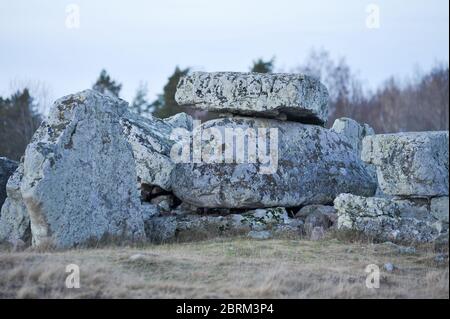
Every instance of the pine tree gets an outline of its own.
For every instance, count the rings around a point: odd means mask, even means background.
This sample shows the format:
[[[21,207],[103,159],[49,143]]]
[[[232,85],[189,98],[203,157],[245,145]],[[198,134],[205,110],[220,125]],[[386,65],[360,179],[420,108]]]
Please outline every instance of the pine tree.
[[[101,93],[117,97],[119,97],[120,92],[122,87],[122,85],[111,79],[111,78],[105,69],[103,69],[100,73],[99,77],[96,81],[93,86],[93,89]]]
[[[136,92],[136,94],[130,106],[131,110],[136,113],[140,115],[147,115],[152,113],[152,109],[153,109],[152,105],[147,101],[147,97],[148,91],[146,83],[142,82],[141,81]]]
[[[268,61],[264,61],[263,59],[259,58],[258,60],[254,61],[253,62],[253,66],[250,68],[251,72],[264,73],[272,73],[274,68],[274,66],[275,58],[272,58],[272,59]]]
[[[163,92],[153,104],[154,110],[153,115],[154,115],[160,118],[166,118],[181,112],[186,111],[186,109],[181,107],[176,103],[175,98],[175,94],[178,83],[181,77],[187,75],[191,69],[187,68],[182,70],[177,66],[173,74],[169,78],[167,83],[164,87]]]

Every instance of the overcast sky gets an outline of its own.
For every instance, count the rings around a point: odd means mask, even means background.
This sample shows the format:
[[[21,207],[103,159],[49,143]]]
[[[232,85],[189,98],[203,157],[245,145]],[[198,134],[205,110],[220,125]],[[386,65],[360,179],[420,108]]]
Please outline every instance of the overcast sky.
[[[122,97],[130,101],[140,80],[147,81],[151,100],[159,92],[176,65],[208,71],[247,71],[253,60],[259,57],[268,58],[275,56],[277,69],[288,71],[301,63],[312,48],[325,48],[335,57],[345,56],[348,63],[370,87],[374,87],[391,75],[402,77],[412,74],[417,67],[427,70],[438,61],[449,62],[449,0],[397,0],[375,1],[353,0],[338,1],[334,0],[191,0],[117,1],[107,0],[67,1],[45,0],[0,0],[0,95],[9,94],[17,83],[40,81],[46,84],[55,98],[90,87],[103,67],[123,84]],[[374,11],[366,12],[367,6],[372,3],[379,6],[379,28],[368,28],[367,20],[373,23]],[[79,28],[73,19],[75,12],[69,4],[76,4],[79,11]]]

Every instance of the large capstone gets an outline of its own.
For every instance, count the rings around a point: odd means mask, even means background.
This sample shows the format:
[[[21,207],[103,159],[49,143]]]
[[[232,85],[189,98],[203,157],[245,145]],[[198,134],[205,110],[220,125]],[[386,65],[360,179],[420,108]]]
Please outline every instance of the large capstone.
[[[195,72],[180,79],[175,96],[176,101],[181,105],[187,105],[204,110],[218,112],[260,117],[279,118],[284,118],[305,123],[323,124],[327,121],[328,113],[328,91],[318,80],[308,76],[299,74],[273,74],[251,73],[223,72],[208,73],[204,72]]]
[[[447,225],[430,214],[428,200],[390,199],[374,197],[364,197],[347,194],[341,194],[335,199],[334,204],[338,217],[338,229],[343,230],[355,230],[373,238],[379,241],[391,241],[411,243],[412,242],[429,242],[434,240],[440,236],[443,232],[448,231],[448,222]]]
[[[126,102],[91,90],[87,90],[80,93],[67,96],[56,101],[50,112],[48,119],[44,121],[34,135],[26,150],[24,160],[24,173],[21,184],[21,193],[31,219],[32,240],[34,245],[46,243],[61,247],[68,247],[98,242],[103,239],[140,240],[145,239],[144,224],[140,209],[140,196],[137,185],[137,177],[132,148],[122,128],[121,118],[126,115],[128,106]]]
[[[236,117],[231,119],[217,119],[206,122],[194,129],[192,143],[188,139],[178,146],[191,155],[187,160],[180,158],[176,159],[177,164],[172,173],[172,189],[176,196],[182,200],[199,207],[246,208],[269,207],[289,207],[313,204],[331,204],[337,195],[344,192],[368,196],[374,195],[376,185],[352,146],[336,132],[317,126],[277,120]],[[189,145],[193,146],[190,151]]]
[[[363,141],[362,159],[368,163],[375,165],[377,169],[378,182],[382,191],[387,194],[391,195],[406,196],[425,196],[429,197],[440,196],[448,196],[449,184],[449,156],[449,136],[448,131],[441,131],[437,132],[420,132],[376,135],[366,137]]]
[[[4,157],[0,157],[0,209],[6,198],[6,185],[8,180],[13,173],[16,169],[18,165],[18,163],[14,161],[8,159]]]

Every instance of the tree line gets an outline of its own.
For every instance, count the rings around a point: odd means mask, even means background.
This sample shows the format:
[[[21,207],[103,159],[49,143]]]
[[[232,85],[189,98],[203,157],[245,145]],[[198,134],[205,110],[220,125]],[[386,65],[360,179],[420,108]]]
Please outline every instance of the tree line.
[[[362,81],[354,74],[343,58],[334,60],[327,51],[321,50],[317,51],[313,50],[302,64],[288,72],[305,73],[320,79],[327,87],[330,95],[329,106],[330,111],[328,125],[332,125],[335,119],[341,117],[350,117],[360,122],[369,123],[377,133],[383,133],[408,131],[449,130],[449,64],[438,64],[427,72],[418,73],[406,80],[400,80],[393,77],[388,79],[373,92],[365,88]],[[42,121],[42,116],[39,111],[45,106],[39,105],[39,99],[31,95],[29,88],[24,88],[5,98],[0,97],[0,155],[17,160],[21,157],[34,132]],[[177,83],[181,77],[190,73],[190,68],[181,68],[177,66],[168,79],[161,92],[153,102],[149,100],[146,82],[140,83],[130,104],[131,111],[146,116],[165,118],[181,112],[187,112],[195,118],[203,120],[215,118],[216,114],[178,106],[174,99]],[[91,88],[105,94],[120,97],[122,84],[110,76],[106,70],[102,70]],[[248,71],[263,73],[273,73],[275,69],[275,59],[265,60],[260,58],[254,61]]]

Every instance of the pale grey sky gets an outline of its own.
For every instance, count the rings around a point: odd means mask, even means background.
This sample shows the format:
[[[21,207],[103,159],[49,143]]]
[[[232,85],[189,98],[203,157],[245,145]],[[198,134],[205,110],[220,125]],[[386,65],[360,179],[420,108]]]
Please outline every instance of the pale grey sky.
[[[58,97],[90,87],[103,67],[123,84],[122,97],[130,101],[140,80],[147,81],[151,100],[159,92],[176,65],[208,71],[247,71],[252,61],[258,57],[269,58],[276,56],[276,68],[287,71],[300,64],[312,48],[325,48],[335,57],[345,56],[348,63],[370,87],[374,87],[391,75],[402,77],[412,74],[417,67],[427,70],[437,61],[449,62],[449,2],[445,0],[386,0],[380,1],[348,0],[344,1],[328,0],[158,0],[151,1],[75,0],[64,1],[47,0],[0,0],[0,94],[10,94],[12,83],[22,83],[30,81],[42,81],[49,87],[53,98]],[[66,28],[66,5],[77,4],[80,10],[80,28]],[[380,12],[380,29],[368,29],[366,6],[372,3],[378,5]]]

